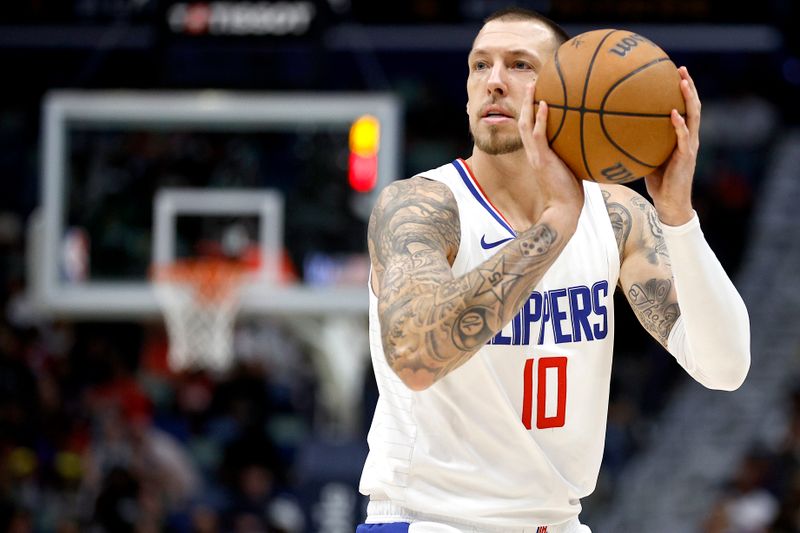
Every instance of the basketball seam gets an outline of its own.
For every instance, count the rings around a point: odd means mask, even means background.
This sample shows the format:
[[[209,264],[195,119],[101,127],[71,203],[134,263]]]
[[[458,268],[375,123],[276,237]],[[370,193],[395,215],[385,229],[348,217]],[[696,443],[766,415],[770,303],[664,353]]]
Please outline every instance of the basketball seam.
[[[555,133],[552,138],[547,142],[552,143],[555,141],[563,127],[566,117],[567,93],[565,80],[564,80],[560,65],[559,56],[559,51],[557,48],[554,58],[556,71],[562,88],[562,92],[565,109]]]
[[[608,132],[603,119],[604,115],[604,109],[607,99],[616,87],[626,80],[632,77],[638,73],[654,65],[671,60],[667,56],[658,58],[638,67],[615,82],[606,92],[600,104],[599,115],[601,129],[604,135],[607,139],[617,150],[630,159],[641,165],[654,168],[659,166],[647,163],[635,157],[625,150],[615,142]],[[671,115],[658,115],[661,117],[667,117]]]
[[[671,114],[647,113],[641,113],[618,111],[608,111],[597,109],[584,108],[569,106],[553,105],[549,105],[549,107],[554,108],[561,109],[565,111],[582,111],[585,113],[590,113],[614,116],[625,116],[649,118],[665,118],[671,116]]]
[[[600,49],[609,36],[616,32],[618,30],[610,30],[599,42],[593,54],[587,69],[581,102],[580,125],[580,142],[581,154],[586,172],[592,181],[597,181],[593,175],[589,167],[585,149],[584,134],[584,113],[586,98],[591,72],[595,61]]]

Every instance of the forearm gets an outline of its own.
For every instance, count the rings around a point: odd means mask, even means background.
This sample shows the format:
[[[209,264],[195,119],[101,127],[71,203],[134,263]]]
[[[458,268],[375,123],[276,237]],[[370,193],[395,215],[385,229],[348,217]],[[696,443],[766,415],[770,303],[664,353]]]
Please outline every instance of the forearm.
[[[672,264],[672,270],[681,317],[674,325],[669,335],[668,348],[682,366],[699,382],[709,388],[731,390],[738,388],[744,380],[750,365],[750,339],[749,318],[744,302],[704,238],[696,215],[690,222],[678,227],[664,226],[664,237]]]
[[[547,209],[534,226],[523,232],[477,268],[457,278],[438,284],[418,284],[407,295],[393,299],[380,310],[384,350],[388,362],[401,379],[410,387],[418,390],[426,388],[465,362],[514,316],[529,298],[532,290],[559,255],[574,231],[577,219],[563,216],[557,209]]]

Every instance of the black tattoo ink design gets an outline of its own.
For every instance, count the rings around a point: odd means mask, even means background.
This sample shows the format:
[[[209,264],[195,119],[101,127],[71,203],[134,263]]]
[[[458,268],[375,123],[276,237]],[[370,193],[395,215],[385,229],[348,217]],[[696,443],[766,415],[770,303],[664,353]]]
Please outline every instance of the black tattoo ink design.
[[[557,235],[552,229],[545,225],[540,225],[533,228],[533,232],[529,237],[520,239],[520,245],[523,256],[528,257],[539,256],[547,253],[556,239]]]
[[[452,340],[459,349],[464,350],[471,350],[480,345],[486,342],[486,335],[491,336],[493,333],[489,325],[489,317],[492,312],[489,308],[480,306],[474,306],[467,309],[460,314],[456,320],[453,330]]]
[[[650,264],[657,265],[663,260],[668,265],[670,264],[669,257],[665,241],[663,237],[663,232],[659,218],[657,213],[653,206],[643,198],[637,195],[631,198],[631,204],[646,214],[650,234],[642,236],[642,245],[648,248],[647,260]]]
[[[632,217],[630,212],[626,207],[619,203],[610,201],[610,192],[603,190],[603,197],[605,201],[609,217],[619,250],[620,257],[621,259],[632,227]]]
[[[643,284],[633,284],[628,292],[628,298],[635,313],[645,328],[649,331],[666,347],[668,336],[675,322],[680,315],[680,310],[676,302],[669,298],[672,290],[672,281],[668,279],[659,279],[653,278]]]
[[[663,258],[666,263],[670,264],[669,256],[660,221],[655,210],[651,207],[648,211],[648,220],[650,231],[655,240],[654,245],[654,251],[649,254],[648,259],[652,264],[658,264],[659,258]]]
[[[504,258],[501,256],[499,262],[492,268],[478,268],[482,281],[475,294],[476,297],[491,292],[497,300],[504,301],[506,290],[516,282],[521,275],[505,271],[504,266]]]
[[[648,202],[642,197],[638,195],[634,195],[630,200],[632,205],[638,208],[643,211],[646,211],[650,206],[649,202]]]
[[[460,244],[460,223],[457,204],[449,188],[441,183],[417,177],[393,183],[381,193],[370,217],[368,242],[379,308],[382,339],[387,362],[402,379],[425,384],[434,382],[465,362],[505,324],[511,319],[530,296],[530,290],[541,278],[567,242],[548,224],[539,224],[521,233],[516,240],[519,244],[504,247],[479,267],[457,278],[453,277],[451,265]]]

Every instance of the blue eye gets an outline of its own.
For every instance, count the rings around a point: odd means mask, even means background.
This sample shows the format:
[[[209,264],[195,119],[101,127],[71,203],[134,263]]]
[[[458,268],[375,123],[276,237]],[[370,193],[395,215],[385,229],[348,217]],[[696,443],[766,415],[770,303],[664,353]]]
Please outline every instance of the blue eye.
[[[514,68],[520,70],[530,70],[532,67],[527,63],[523,61],[518,61],[514,62]]]
[[[483,61],[476,61],[473,66],[474,70],[483,70],[488,67],[487,63]]]

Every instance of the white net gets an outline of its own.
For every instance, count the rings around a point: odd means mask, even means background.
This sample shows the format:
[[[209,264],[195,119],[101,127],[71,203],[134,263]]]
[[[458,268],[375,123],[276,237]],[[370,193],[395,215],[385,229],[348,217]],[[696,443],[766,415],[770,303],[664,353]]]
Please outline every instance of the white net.
[[[240,290],[243,279],[243,269],[237,265],[215,261],[184,261],[173,264],[156,271],[153,282],[156,296],[164,314],[169,341],[169,367],[174,371],[193,369],[207,369],[217,372],[223,372],[231,367],[234,357],[233,342],[234,324],[240,301]]]

